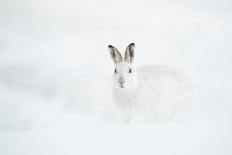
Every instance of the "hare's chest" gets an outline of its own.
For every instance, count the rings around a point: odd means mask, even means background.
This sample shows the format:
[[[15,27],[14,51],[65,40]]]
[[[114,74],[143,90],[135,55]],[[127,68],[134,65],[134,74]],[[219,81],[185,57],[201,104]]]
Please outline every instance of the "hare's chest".
[[[133,93],[126,93],[120,92],[116,92],[114,96],[114,98],[116,102],[116,106],[120,108],[126,109],[130,109],[135,107],[137,103],[137,100],[138,96]]]
[[[118,108],[124,111],[139,112],[149,111],[154,108],[155,102],[155,96],[153,95],[148,95],[149,93],[148,94],[144,92],[144,93],[140,91],[135,91],[137,92],[124,93],[118,92],[118,94],[116,93],[114,97],[115,97],[116,105]]]

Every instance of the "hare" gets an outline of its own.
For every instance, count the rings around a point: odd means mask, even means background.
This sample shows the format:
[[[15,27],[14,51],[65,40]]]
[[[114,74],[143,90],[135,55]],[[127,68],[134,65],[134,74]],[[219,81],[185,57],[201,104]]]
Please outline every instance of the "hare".
[[[151,122],[159,122],[182,119],[190,114],[197,109],[198,101],[196,92],[193,86],[189,80],[184,77],[181,73],[170,67],[165,65],[150,65],[142,66],[138,68],[134,68],[134,54],[135,44],[131,43],[127,47],[123,58],[119,51],[115,47],[111,45],[108,46],[109,51],[115,65],[113,76],[113,97],[117,108],[123,115],[125,119],[124,122],[130,122],[131,119],[138,118]]]

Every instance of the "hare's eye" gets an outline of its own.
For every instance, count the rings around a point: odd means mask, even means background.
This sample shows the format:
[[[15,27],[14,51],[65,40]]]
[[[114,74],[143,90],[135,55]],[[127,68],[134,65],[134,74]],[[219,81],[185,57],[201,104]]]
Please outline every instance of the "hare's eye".
[[[131,67],[129,70],[129,73],[132,73]]]
[[[117,73],[117,70],[115,68],[114,73]]]

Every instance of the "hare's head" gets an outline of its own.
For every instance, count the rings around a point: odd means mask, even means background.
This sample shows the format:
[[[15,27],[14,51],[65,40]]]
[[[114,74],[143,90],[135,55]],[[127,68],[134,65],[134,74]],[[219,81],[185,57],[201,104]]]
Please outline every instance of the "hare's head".
[[[130,43],[132,44],[129,44],[125,51],[124,58],[123,58],[121,54],[114,46],[110,45],[108,47],[111,57],[113,60],[115,64],[113,79],[114,80],[113,82],[116,88],[120,89],[124,89],[126,90],[135,88],[137,84],[137,76],[136,71],[133,67],[134,51],[135,46],[134,43]]]

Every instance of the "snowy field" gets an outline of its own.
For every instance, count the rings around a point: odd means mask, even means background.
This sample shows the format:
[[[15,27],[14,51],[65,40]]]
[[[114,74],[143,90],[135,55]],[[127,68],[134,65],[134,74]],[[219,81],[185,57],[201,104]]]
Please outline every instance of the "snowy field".
[[[175,1],[111,1],[101,0],[97,1],[53,0],[42,1],[38,0],[0,0],[0,7],[0,155],[90,155],[94,154],[105,155],[232,155],[232,98],[231,94],[232,82],[232,2],[228,0],[216,1],[205,0]],[[112,61],[107,48],[107,44],[112,44],[122,50],[131,42],[135,42],[135,62],[137,66],[145,64],[166,64],[176,68],[185,73],[194,82],[198,89],[200,100],[200,111],[193,117],[184,121],[156,124],[136,124],[122,125],[118,120],[111,97],[111,76],[114,70]]]

